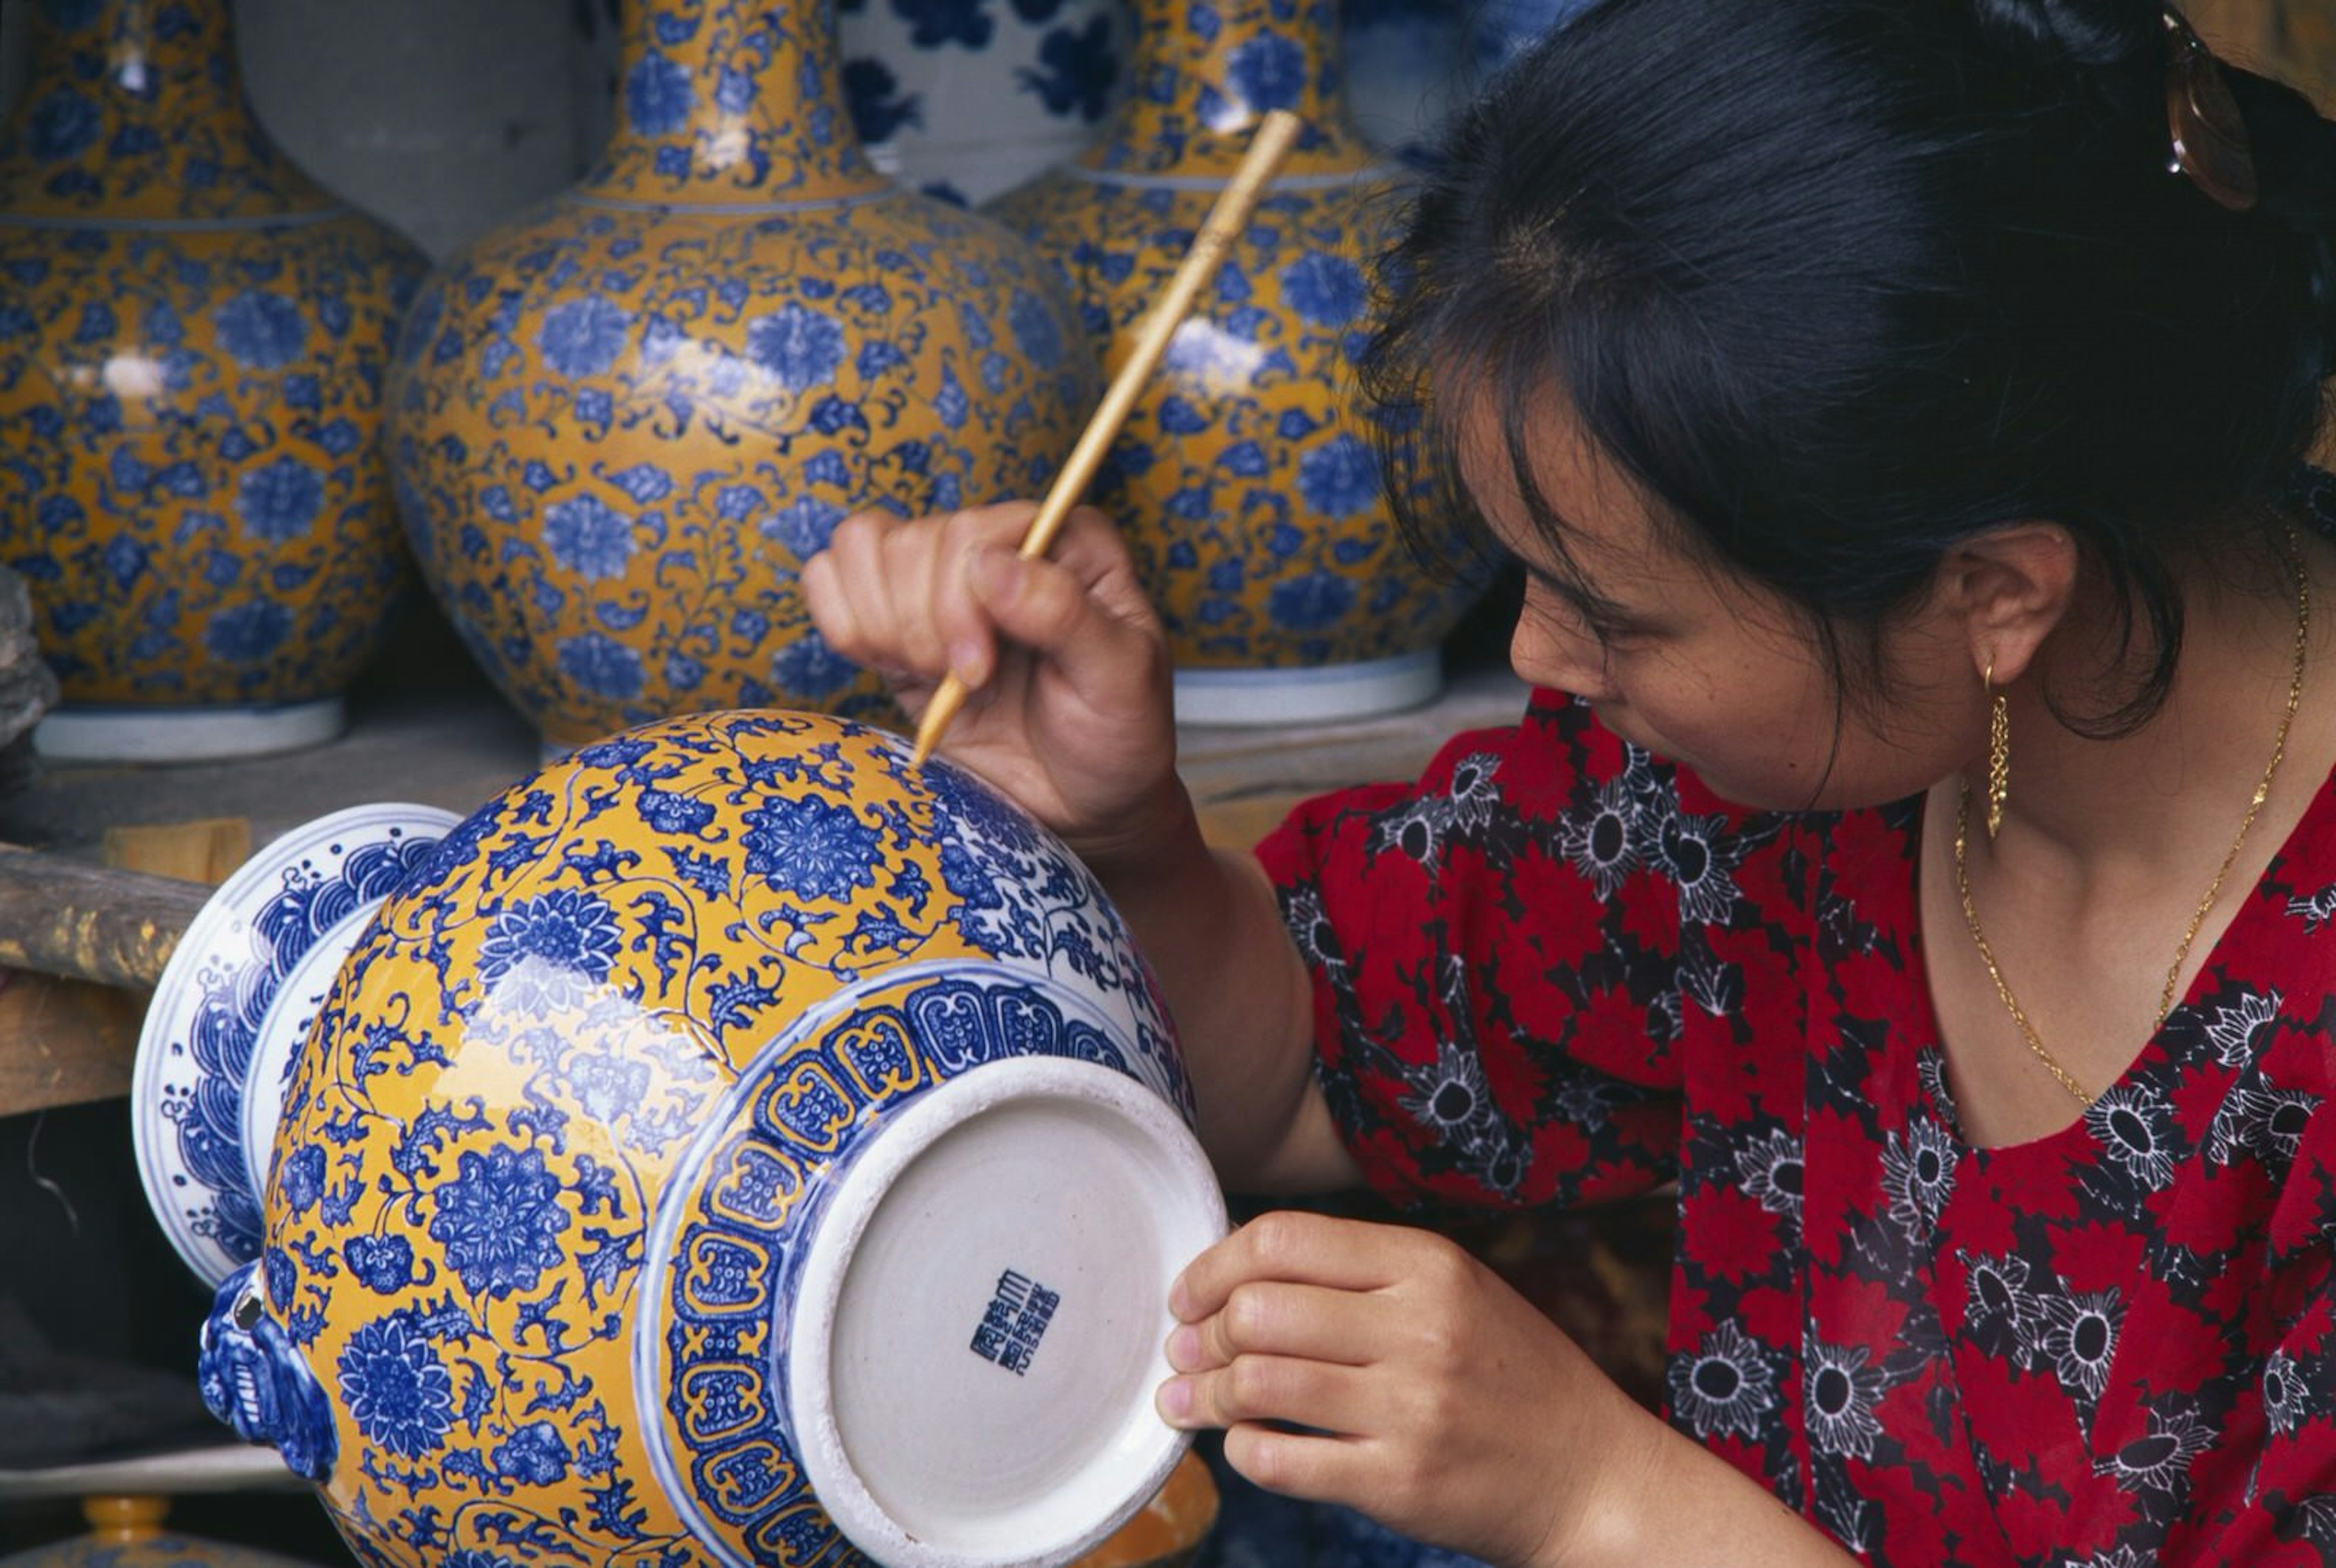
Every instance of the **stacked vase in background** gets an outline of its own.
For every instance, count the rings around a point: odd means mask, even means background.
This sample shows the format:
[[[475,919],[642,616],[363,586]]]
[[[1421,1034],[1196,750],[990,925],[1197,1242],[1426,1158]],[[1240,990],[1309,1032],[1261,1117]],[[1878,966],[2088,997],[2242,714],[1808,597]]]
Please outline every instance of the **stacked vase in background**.
[[[271,750],[328,737],[341,727],[341,691],[377,645],[404,570],[377,436],[389,343],[421,258],[387,231],[337,202],[284,160],[254,121],[240,88],[225,0],[39,0],[32,8],[31,71],[0,152],[0,558],[27,579],[66,706],[42,722],[36,743],[49,755],[170,758]]]
[[[1308,129],[1128,420],[1096,500],[1117,514],[1171,635],[1180,716],[1189,721],[1291,723],[1373,713],[1426,701],[1439,689],[1438,645],[1474,596],[1471,587],[1436,579],[1412,558],[1382,494],[1379,457],[1352,392],[1352,367],[1369,330],[1368,267],[1399,212],[1398,174],[1356,133],[1342,107],[1333,0],[1138,0],[1131,94],[1099,141],[1076,161],[1003,198],[988,209],[1037,244],[1067,275],[1086,332],[1110,368],[1123,356],[1266,111],[1292,110]]]
[[[1123,90],[1125,30],[1118,0],[956,0],[904,5],[892,0],[842,0],[842,85],[857,128],[877,168],[905,184],[960,203],[981,203],[1082,150]]]
[[[392,438],[401,502],[425,577],[489,675],[553,746],[571,745],[665,714],[756,705],[880,713],[882,684],[833,654],[810,627],[797,572],[850,511],[877,505],[910,515],[1043,490],[1074,441],[1096,394],[1094,366],[1046,271],[1027,248],[985,219],[895,186],[873,170],[854,136],[841,92],[832,1],[641,0],[627,6],[617,130],[600,166],[568,194],[487,236],[433,277],[406,323],[393,393]]]

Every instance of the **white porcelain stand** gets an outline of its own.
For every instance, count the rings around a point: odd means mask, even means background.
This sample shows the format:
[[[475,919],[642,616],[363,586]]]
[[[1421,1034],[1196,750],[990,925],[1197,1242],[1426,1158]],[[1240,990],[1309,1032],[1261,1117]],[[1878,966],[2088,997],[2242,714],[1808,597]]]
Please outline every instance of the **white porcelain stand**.
[[[34,727],[34,745],[40,755],[52,761],[158,764],[220,760],[295,750],[328,742],[346,728],[345,702],[338,696],[308,702],[282,705],[180,708],[118,706],[64,707],[52,712]]]
[[[1259,726],[1325,723],[1369,717],[1433,702],[1442,689],[1440,652],[1432,648],[1421,652],[1348,664],[1290,669],[1225,669],[1178,668],[1173,675],[1177,722],[1184,725]]]

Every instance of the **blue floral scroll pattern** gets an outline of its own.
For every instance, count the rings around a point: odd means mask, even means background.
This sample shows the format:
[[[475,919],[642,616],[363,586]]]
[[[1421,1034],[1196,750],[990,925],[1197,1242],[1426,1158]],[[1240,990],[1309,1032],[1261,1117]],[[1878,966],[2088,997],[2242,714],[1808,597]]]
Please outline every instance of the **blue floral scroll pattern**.
[[[881,682],[832,654],[810,623],[797,573],[847,513],[874,507],[913,515],[1044,490],[1093,400],[1096,367],[1077,343],[1054,280],[1027,252],[979,218],[896,190],[852,205],[768,209],[750,217],[559,201],[479,246],[428,284],[404,330],[391,396],[392,448],[409,539],[427,577],[481,666],[521,710],[553,737],[573,743],[679,712],[736,706],[799,706],[870,716],[891,712]]]
[[[379,436],[392,326],[419,274],[419,258],[358,218],[218,230],[20,227],[0,221],[0,559],[28,579],[44,649],[72,701],[130,703],[283,703],[338,694],[376,648],[408,575]]]
[[[166,1088],[158,1110],[171,1128],[187,1186],[171,1191],[169,1198],[190,1233],[210,1243],[233,1264],[258,1257],[263,1227],[250,1152],[243,1146],[243,1103],[247,1093],[273,1091],[248,1082],[261,1027],[286,979],[323,935],[389,896],[427,862],[437,842],[434,832],[400,832],[338,856],[319,848],[280,871],[280,888],[250,915],[246,947],[208,955],[194,976],[184,1038],[170,1041],[172,1052],[183,1051],[192,1070]]]
[[[1110,1064],[1191,1107],[1155,987],[1096,883],[1059,842],[973,777],[940,761],[918,768],[900,736],[833,718],[769,711],[702,715],[609,737],[518,784],[448,833],[352,953],[286,1091],[281,1148],[267,1195],[271,1317],[337,1406],[344,1454],[326,1497],[368,1564],[424,1568],[538,1534],[563,1542],[564,1561],[603,1567],[716,1549],[688,1535],[690,1510],[720,1506],[755,1520],[750,1557],[778,1563],[824,1561],[825,1515],[773,1499],[794,1484],[767,1446],[731,1444],[703,1466],[664,1433],[669,1394],[702,1425],[763,1420],[769,1395],[719,1359],[761,1335],[736,1305],[768,1294],[776,1230],[812,1170],[843,1154],[879,1111],[1008,1046]],[[682,1383],[643,1385],[638,1357],[663,1353],[678,1290],[710,1328]]]
[[[645,1402],[662,1400],[665,1422],[652,1427],[652,1459],[661,1482],[698,1524],[695,1534],[733,1568],[822,1562],[827,1553],[850,1551],[812,1496],[787,1417],[784,1347],[791,1300],[820,1208],[819,1178],[849,1160],[864,1134],[939,1083],[992,1060],[1037,1055],[1092,1061],[1160,1086],[1144,1051],[1071,993],[970,962],[924,968],[854,998],[836,1016],[816,1018],[760,1056],[675,1173],[650,1246],[654,1296],[667,1308],[662,1319],[644,1319],[635,1348],[636,1379]],[[739,1552],[730,1544],[783,1542],[783,1551]]]

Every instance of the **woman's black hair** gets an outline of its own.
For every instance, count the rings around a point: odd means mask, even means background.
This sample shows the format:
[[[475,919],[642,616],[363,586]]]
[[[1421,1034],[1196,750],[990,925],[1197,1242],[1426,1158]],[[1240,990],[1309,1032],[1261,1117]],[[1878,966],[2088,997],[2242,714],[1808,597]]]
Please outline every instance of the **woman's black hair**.
[[[2097,735],[2129,732],[2162,703],[2180,654],[2183,568],[2265,530],[2321,425],[2336,346],[2336,129],[2293,90],[2224,64],[2246,121],[2263,193],[2253,211],[2232,212],[2169,166],[2165,12],[2152,0],[1602,0],[1506,68],[1456,121],[1382,273],[1385,314],[1363,368],[1399,511],[1424,548],[1445,547],[1469,515],[1454,462],[1465,410],[1497,409],[1519,485],[1562,569],[1572,559],[1526,459],[1552,392],[1575,412],[1593,445],[1649,494],[1691,549],[1782,593],[1816,625],[1839,691],[1882,693],[1881,628],[1923,589],[1953,541],[2014,519],[2061,523],[2114,589],[2139,677],[2107,712],[2064,719]],[[1572,573],[1578,606],[1596,625],[1603,602]]]

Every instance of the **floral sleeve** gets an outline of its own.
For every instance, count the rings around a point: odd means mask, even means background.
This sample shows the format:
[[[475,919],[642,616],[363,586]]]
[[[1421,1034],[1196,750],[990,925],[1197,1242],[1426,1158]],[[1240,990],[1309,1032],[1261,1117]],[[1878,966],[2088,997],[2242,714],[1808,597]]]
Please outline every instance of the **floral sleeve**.
[[[1641,1190],[1669,1176],[1681,1132],[1676,1053],[1683,999],[1724,980],[1725,967],[1699,962],[1692,936],[1704,891],[1722,886],[1762,834],[1757,823],[1689,811],[1670,772],[1598,727],[1584,706],[1544,693],[1517,727],[1456,737],[1415,785],[1368,785],[1305,804],[1258,852],[1280,889],[1285,918],[1314,977],[1319,1073],[1348,1144],[1375,1188],[1398,1202],[1512,1206],[1596,1201]]]

